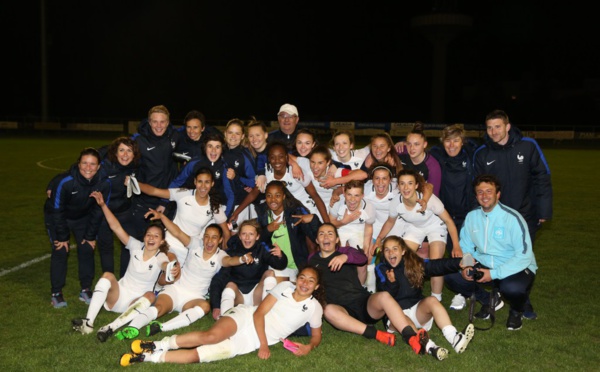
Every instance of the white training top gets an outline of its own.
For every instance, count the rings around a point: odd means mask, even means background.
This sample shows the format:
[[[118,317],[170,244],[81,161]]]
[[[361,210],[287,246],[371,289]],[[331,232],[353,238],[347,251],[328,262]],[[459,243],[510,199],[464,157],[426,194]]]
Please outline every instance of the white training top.
[[[363,247],[364,243],[364,239],[365,225],[369,224],[371,225],[375,223],[376,219],[376,211],[374,206],[369,202],[363,199],[359,207],[362,210],[359,218],[349,223],[338,228],[338,232],[340,239],[340,243],[343,247],[347,241],[349,245],[353,247],[365,249],[369,247]],[[346,205],[344,196],[342,195],[339,201],[335,203],[331,210],[330,214],[338,220],[342,220],[345,213],[351,214]]]
[[[119,284],[136,293],[140,296],[149,291],[153,291],[154,285],[158,278],[161,272],[161,266],[169,261],[167,255],[159,251],[149,259],[145,261],[143,256],[144,250],[144,243],[130,236],[128,241],[126,247],[130,252],[130,258],[125,275],[119,280]]]
[[[297,162],[302,170],[305,180],[308,176],[309,178],[322,200],[325,205],[328,214],[331,208],[329,206],[332,195],[334,188],[330,189],[324,188],[320,186],[320,182],[315,178],[310,167],[310,159],[303,157],[298,157]],[[317,214],[321,221],[323,222],[320,214]]]
[[[306,191],[305,189],[311,182],[311,175],[305,175],[304,180],[295,180],[291,172],[291,168],[288,166],[285,175],[279,180],[285,184],[288,191],[306,207],[310,213],[320,215],[317,209],[314,201]],[[267,166],[265,172],[267,184],[273,180],[277,180],[274,176],[273,169],[269,166]]]
[[[389,211],[389,216],[393,218],[402,218],[408,223],[417,228],[426,229],[432,226],[439,226],[443,221],[437,216],[444,211],[444,206],[440,199],[433,194],[427,204],[427,208],[424,213],[420,213],[421,207],[417,202],[416,206],[411,210],[408,210],[402,201],[402,196],[394,198],[390,204]],[[418,197],[422,199],[422,195],[419,192]]]
[[[350,166],[352,170],[360,169],[366,158],[370,152],[370,146],[365,147],[357,150],[351,150],[351,157],[349,161],[345,162],[341,161],[333,149],[329,149],[332,156],[332,160],[337,161],[345,165]]]
[[[223,259],[228,256],[226,252],[218,248],[214,254],[206,261],[203,257],[203,241],[197,237],[193,237],[187,247],[189,253],[185,261],[185,265],[181,270],[181,277],[172,285],[180,286],[186,290],[196,293],[201,297],[206,297],[208,293],[209,287],[212,279],[219,271],[223,265]]]
[[[225,214],[225,206],[221,205],[219,209],[218,213],[214,214],[211,210],[210,205],[210,197],[208,204],[204,206],[199,205],[195,198],[195,190],[185,189],[182,188],[178,189],[169,189],[170,195],[170,200],[177,202],[177,211],[173,221],[181,230],[191,237],[197,237],[202,240],[205,228],[213,222],[218,224],[226,222],[227,218]],[[179,262],[183,268],[188,251],[181,242],[167,231],[165,239],[169,245],[169,250],[175,254]]]
[[[321,304],[312,296],[302,301],[298,302],[293,298],[293,293],[295,289],[295,285],[288,281],[284,281],[275,286],[269,293],[278,300],[265,317],[265,331],[267,339],[269,345],[272,345],[287,337],[308,322],[311,328],[320,328],[322,325],[322,320],[323,310]]]
[[[395,198],[398,198],[399,192],[397,188],[394,188],[392,184],[390,184],[390,190],[387,195],[380,199],[376,195],[372,181],[373,180],[368,180],[364,186],[364,200],[367,200],[371,204],[372,204],[376,211],[376,220],[373,226],[373,237],[376,238],[379,234],[383,225],[388,220],[390,204]]]

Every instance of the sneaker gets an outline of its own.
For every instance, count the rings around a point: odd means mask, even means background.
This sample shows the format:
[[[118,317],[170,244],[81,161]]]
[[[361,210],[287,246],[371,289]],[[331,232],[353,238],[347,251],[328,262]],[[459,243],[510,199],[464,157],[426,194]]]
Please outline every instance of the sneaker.
[[[114,332],[110,327],[106,326],[104,326],[99,329],[97,333],[97,337],[100,342],[105,342]]]
[[[462,332],[457,333],[454,338],[452,345],[456,353],[461,353],[465,351],[469,343],[474,335],[474,325],[471,323],[469,323]]]
[[[498,292],[496,292],[496,294],[495,298],[490,301],[490,307],[492,304],[493,303],[495,307],[495,311],[497,311],[504,307],[504,303],[502,299],[501,294]]]
[[[428,332],[424,329],[420,329],[416,334],[410,337],[408,343],[416,354],[426,354],[426,346],[429,340]]]
[[[460,294],[456,294],[452,300],[450,305],[450,309],[455,310],[461,310],[465,308],[466,306],[466,301],[465,297]]]
[[[152,321],[146,326],[145,331],[147,337],[152,336],[158,333],[162,332],[162,325],[160,322],[156,321]]]
[[[79,300],[86,303],[88,305],[90,304],[93,293],[92,292],[89,288],[85,288],[87,289],[82,289],[79,295]]]
[[[438,360],[441,361],[447,358],[448,354],[448,350],[442,347],[436,346],[429,349],[428,353]]]
[[[53,293],[51,297],[51,305],[55,308],[62,308],[67,307],[67,302],[64,300],[62,292],[56,292],[58,293]]]
[[[120,359],[120,365],[124,367],[128,366],[132,364],[143,362],[145,358],[145,354],[140,354],[126,353],[128,354],[123,354]]]
[[[526,303],[524,308],[523,317],[524,319],[533,320],[537,319],[537,314],[530,303]]]
[[[124,329],[120,331],[115,334],[115,337],[120,340],[129,339],[133,339],[139,336],[139,331],[137,328],[131,327],[125,327]]]
[[[389,346],[394,346],[395,344],[395,336],[394,334],[378,330],[377,329],[376,340],[379,341],[379,342]]]
[[[152,353],[154,352],[156,348],[156,344],[152,341],[134,340],[131,345],[131,351],[136,354],[148,353]]]
[[[482,305],[480,311],[473,315],[477,318],[486,320],[490,318],[490,305]],[[501,298],[499,293],[496,298],[495,305],[495,311],[497,311],[503,308],[504,307],[504,303]]]
[[[73,330],[74,330],[81,333],[82,334],[89,334],[93,332],[93,326],[89,326],[89,319],[85,318],[76,318],[71,320]]]
[[[510,330],[517,330],[521,329],[522,325],[522,313],[511,311],[510,310],[509,316],[507,322],[507,329]]]

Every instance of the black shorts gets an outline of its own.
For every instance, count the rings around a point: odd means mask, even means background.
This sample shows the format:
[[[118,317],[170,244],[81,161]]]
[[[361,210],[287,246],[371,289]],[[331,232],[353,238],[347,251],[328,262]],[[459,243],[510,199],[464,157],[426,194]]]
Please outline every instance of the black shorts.
[[[341,305],[352,317],[366,324],[376,324],[380,319],[374,319],[369,315],[368,310],[368,301],[371,295],[370,293],[366,293],[365,295],[349,304],[345,305]]]

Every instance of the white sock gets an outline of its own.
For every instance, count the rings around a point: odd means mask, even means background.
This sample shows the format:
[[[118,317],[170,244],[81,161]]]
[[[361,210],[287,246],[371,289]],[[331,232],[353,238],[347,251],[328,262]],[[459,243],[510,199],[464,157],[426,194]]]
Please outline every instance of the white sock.
[[[432,296],[439,300],[441,303],[442,299],[442,293],[433,293],[432,291],[431,296]]]
[[[276,286],[277,282],[276,278],[271,276],[264,278],[263,287],[262,297],[263,301],[266,296],[267,296],[269,291],[270,291]]]
[[[158,310],[155,306],[151,306],[139,314],[131,321],[130,326],[135,328],[140,329],[151,322],[151,321],[156,319],[158,315]]]
[[[166,351],[160,350],[158,350],[152,353],[144,353],[145,359],[144,357],[144,362],[160,363],[164,363],[165,361],[165,357]]]
[[[195,305],[193,308],[186,310],[178,315],[167,322],[163,323],[161,329],[163,331],[170,331],[184,327],[188,326],[194,322],[202,318],[205,314],[201,307]]]
[[[93,295],[88,309],[86,317],[88,320],[88,325],[93,326],[95,319],[106,300],[108,292],[111,287],[111,281],[105,278],[100,278],[97,283],[94,289]]]
[[[112,322],[108,325],[113,331],[121,327],[129,322],[142,312],[151,306],[150,301],[146,297],[142,296],[137,300],[124,312]]]
[[[430,350],[435,347],[437,347],[437,346],[430,338],[427,343],[425,348],[427,353],[430,353]]]
[[[367,276],[365,284],[365,286],[370,293],[375,293],[376,291],[376,279],[374,269],[375,271],[375,264],[369,264],[367,267]]]
[[[235,293],[233,289],[229,288],[225,288],[222,293],[221,302],[221,306],[220,311],[221,309],[221,315],[222,315],[228,310],[234,307],[235,295]]]
[[[452,345],[454,341],[454,339],[457,333],[457,329],[452,325],[447,325],[449,326],[445,326],[442,330],[444,336],[448,342]]]
[[[155,346],[155,353],[157,350],[161,350],[165,351],[170,350],[175,350],[179,349],[179,347],[176,341],[176,339],[177,335],[173,335],[171,336],[167,336],[162,339],[162,340],[154,342]]]

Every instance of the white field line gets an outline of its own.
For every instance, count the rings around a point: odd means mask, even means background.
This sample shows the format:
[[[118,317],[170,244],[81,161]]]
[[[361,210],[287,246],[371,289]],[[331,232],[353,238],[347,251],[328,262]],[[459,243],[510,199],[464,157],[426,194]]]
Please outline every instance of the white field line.
[[[9,269],[5,269],[1,271],[0,272],[0,277],[1,277],[10,273],[23,269],[36,263],[42,261],[51,257],[51,254],[47,254],[42,256],[23,263],[19,265]],[[71,244],[69,249],[76,249],[77,245]]]
[[[42,168],[50,170],[65,171],[65,169],[49,167],[44,165],[43,163],[53,160],[59,159],[67,157],[67,155],[65,155],[61,156],[52,158],[44,159],[37,162],[36,165]]]

